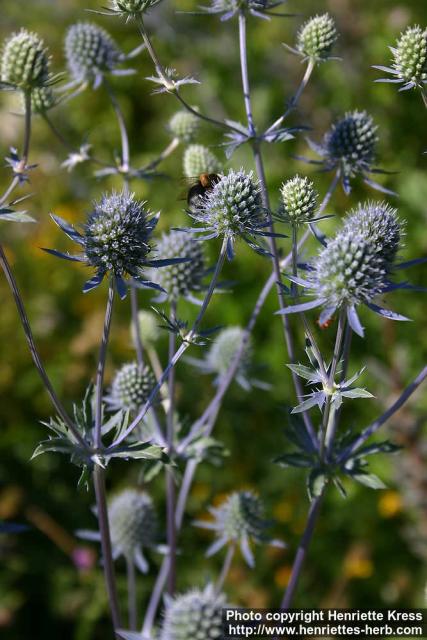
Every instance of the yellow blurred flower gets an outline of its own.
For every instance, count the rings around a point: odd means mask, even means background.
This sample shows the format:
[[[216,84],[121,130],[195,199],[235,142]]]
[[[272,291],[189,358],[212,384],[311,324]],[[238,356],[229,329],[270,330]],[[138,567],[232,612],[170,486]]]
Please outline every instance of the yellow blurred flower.
[[[382,493],[379,498],[378,503],[378,510],[381,516],[385,518],[390,518],[394,517],[400,513],[402,509],[402,500],[400,494],[396,491],[390,490]]]

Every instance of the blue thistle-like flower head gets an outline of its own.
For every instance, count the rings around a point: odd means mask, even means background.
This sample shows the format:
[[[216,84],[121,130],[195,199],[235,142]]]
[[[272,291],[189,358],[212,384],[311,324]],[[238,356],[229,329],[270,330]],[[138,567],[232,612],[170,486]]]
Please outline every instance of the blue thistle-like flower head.
[[[113,278],[120,297],[126,297],[126,279],[132,278],[134,283],[158,289],[158,285],[143,279],[142,272],[144,268],[164,266],[180,261],[180,259],[166,260],[150,259],[151,247],[151,236],[158,220],[158,216],[152,216],[145,207],[145,202],[136,200],[134,195],[124,191],[119,193],[114,192],[104,195],[94,206],[81,233],[57,216],[51,216],[56,224],[73,240],[81,246],[83,254],[75,256],[50,249],[45,250],[55,256],[84,263],[95,268],[97,274],[85,284],[83,291],[87,292],[100,284],[107,273]]]
[[[427,81],[427,29],[423,29],[418,25],[407,27],[407,30],[401,34],[394,47],[390,47],[393,57],[392,67],[377,66],[373,67],[391,74],[393,78],[377,80],[377,82],[390,82],[403,85],[400,90],[406,90],[414,88],[419,88],[423,89]]]
[[[315,164],[323,164],[327,170],[339,170],[345,192],[349,193],[351,189],[350,180],[358,175],[362,176],[365,183],[378,190],[387,193],[394,194],[370,179],[369,174],[373,172],[382,173],[380,169],[372,167],[375,157],[376,146],[378,141],[377,130],[378,128],[373,119],[366,111],[354,111],[347,113],[332,126],[326,133],[321,144],[317,144],[308,139],[310,147],[324,159],[320,162],[310,161]]]
[[[248,565],[253,567],[255,563],[250,544],[252,542],[257,544],[266,543],[274,546],[283,547],[283,543],[272,539],[266,534],[266,530],[271,526],[271,521],[265,520],[264,507],[260,498],[251,491],[237,491],[230,494],[218,508],[211,507],[209,510],[214,519],[213,521],[198,521],[194,524],[200,527],[212,530],[216,533],[217,538],[208,550],[206,555],[211,556],[226,545],[238,545]]]
[[[198,640],[219,640],[223,636],[222,609],[227,606],[225,596],[221,593],[216,593],[214,586],[209,584],[203,589],[193,589],[186,593],[179,595],[174,598],[166,598],[166,609],[160,635],[160,640],[187,640],[191,639]]]
[[[65,41],[65,53],[68,69],[75,84],[91,83],[96,88],[102,81],[104,74],[114,73],[119,65],[126,58],[118,46],[106,30],[91,22],[81,22],[71,26],[68,30]]]
[[[297,36],[297,49],[300,54],[316,62],[322,61],[329,58],[332,49],[338,37],[338,35],[334,20],[329,14],[325,14],[312,17],[299,29]]]
[[[323,310],[318,321],[321,325],[328,321],[337,310],[343,309],[354,331],[363,337],[363,330],[355,309],[362,304],[385,317],[396,320],[409,320],[406,317],[379,306],[376,301],[381,295],[401,287],[408,289],[412,287],[406,283],[402,285],[392,283],[390,277],[393,272],[402,234],[402,229],[395,210],[384,203],[367,202],[350,211],[344,220],[342,228],[338,232],[326,245],[312,262],[306,279],[298,278],[291,278],[316,297],[313,301],[302,303],[282,309],[279,313],[284,314],[298,312],[321,306]]]
[[[158,4],[161,0],[110,0],[110,13],[125,17],[126,19],[135,18],[145,13],[154,6]]]
[[[267,0],[212,0],[210,7],[202,7],[202,10],[207,13],[214,14],[220,14],[222,22],[223,21],[229,20],[242,11],[255,17],[264,18],[268,18],[270,11],[284,2],[284,0],[273,1]]]
[[[36,33],[30,32],[25,29],[21,29],[21,31],[13,35],[5,42],[1,56],[0,77],[0,81],[13,88],[18,89],[24,92],[30,92],[37,88],[39,89],[49,85],[52,81],[49,68],[50,61],[47,50],[42,39]]]
[[[269,226],[269,218],[267,210],[263,206],[260,186],[254,177],[252,172],[248,173],[242,169],[238,171],[230,170],[228,174],[223,176],[208,190],[204,196],[194,203],[189,214],[194,220],[202,225],[201,232],[207,233],[205,239],[216,237],[225,237],[228,242],[228,256],[230,260],[233,256],[233,243],[239,237],[243,238],[252,248],[263,254],[269,253],[254,241],[255,236],[266,236],[273,235],[264,229]]]

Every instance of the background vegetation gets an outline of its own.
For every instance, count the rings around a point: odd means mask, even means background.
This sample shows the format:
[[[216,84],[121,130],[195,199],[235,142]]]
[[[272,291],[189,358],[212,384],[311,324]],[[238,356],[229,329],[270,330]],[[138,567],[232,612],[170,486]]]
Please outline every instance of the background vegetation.
[[[0,518],[28,523],[31,529],[18,536],[0,538],[0,628],[8,639],[60,637],[64,640],[94,640],[105,637],[106,603],[97,547],[88,556],[88,570],[78,570],[72,558],[76,528],[95,528],[92,494],[76,490],[78,471],[59,456],[43,456],[29,463],[32,451],[46,433],[40,423],[52,410],[32,364],[4,277],[0,279],[1,312],[0,333]],[[416,92],[397,93],[393,86],[373,84],[378,74],[370,65],[389,63],[388,47],[408,24],[427,22],[427,11],[419,0],[322,0],[289,0],[284,9],[301,14],[292,19],[250,20],[249,57],[255,116],[262,125],[274,120],[299,83],[302,67],[280,44],[293,44],[296,29],[306,16],[327,11],[335,17],[341,35],[338,48],[342,61],[319,66],[291,121],[311,127],[310,136],[317,141],[335,118],[350,109],[366,109],[379,124],[379,167],[399,172],[379,180],[400,195],[396,203],[407,222],[406,259],[426,254],[427,246],[426,113]],[[427,536],[426,435],[427,397],[423,391],[386,428],[405,449],[386,462],[378,456],[375,471],[387,482],[389,489],[377,492],[351,485],[347,501],[332,491],[325,503],[295,606],[422,606],[426,581]],[[247,393],[233,385],[220,415],[216,433],[231,452],[222,468],[201,467],[190,498],[179,560],[179,590],[204,582],[219,566],[220,558],[203,559],[208,537],[189,525],[228,490],[250,486],[260,492],[277,523],[275,534],[288,542],[287,551],[258,549],[256,570],[252,572],[238,559],[227,582],[230,599],[245,606],[275,606],[288,579],[295,546],[304,524],[308,504],[302,474],[272,466],[271,459],[284,448],[283,427],[286,406],[294,400],[279,321],[273,315],[277,300],[271,295],[255,331],[255,360],[265,367],[259,375],[272,384],[272,390]],[[57,389],[68,405],[81,395],[94,373],[104,309],[105,287],[87,295],[80,294],[84,274],[81,267],[56,260],[40,251],[41,246],[65,247],[65,242],[47,215],[52,212],[79,223],[92,202],[109,185],[94,178],[92,168],[85,164],[69,175],[59,166],[67,154],[41,120],[35,122],[31,159],[39,165],[31,176],[29,211],[38,221],[36,225],[2,224],[1,233],[30,312],[40,349]],[[164,1],[149,14],[149,25],[164,62],[201,79],[202,85],[183,89],[189,102],[217,115],[243,120],[235,22],[174,13],[194,6],[187,0],[171,3]],[[354,339],[352,370],[366,363],[365,385],[377,396],[373,401],[349,405],[348,422],[362,427],[378,414],[419,370],[427,357],[426,303],[422,293],[394,294],[393,306],[413,318],[413,323],[391,323],[366,314],[367,339]],[[40,32],[53,53],[55,71],[64,69],[63,40],[67,27],[78,20],[93,19],[107,28],[126,52],[140,43],[135,29],[121,21],[84,14],[84,8],[100,8],[95,0],[3,0],[0,32],[2,39],[22,26]],[[112,79],[127,118],[136,165],[152,159],[171,140],[165,124],[178,107],[172,96],[149,95],[153,86],[144,79],[153,72],[147,55],[135,59],[136,76]],[[78,146],[86,137],[100,157],[109,158],[120,147],[116,124],[102,87],[95,92],[89,90],[53,112],[52,118],[66,138]],[[241,245],[236,260],[226,267],[226,277],[236,282],[234,294],[215,297],[205,324],[245,324],[271,265]],[[132,187],[155,210],[162,209],[162,228],[184,223],[181,149],[160,168],[165,174],[148,182],[135,180]],[[327,189],[331,176],[317,173],[294,157],[309,154],[303,134],[294,141],[265,148],[268,184],[276,202],[280,182],[298,172],[312,174],[321,194]],[[184,362],[178,367],[180,415],[196,418],[212,392],[212,379],[200,375]],[[115,366],[132,359],[128,301],[116,306],[107,376],[110,380]],[[22,120],[13,95],[1,95],[0,153],[7,156],[8,148],[19,143]],[[382,197],[358,181],[349,199],[339,190],[328,209],[339,217],[360,199]],[[138,481],[138,464],[115,463],[109,474],[112,490]],[[160,558],[152,556],[150,576],[139,580],[141,607],[151,587]],[[201,141],[217,146],[223,141],[218,132],[204,128]],[[250,168],[250,154],[238,151],[229,166]],[[161,479],[152,486],[160,515],[165,512]],[[332,334],[318,330],[325,348],[331,348]],[[423,269],[412,271],[411,280],[422,285]],[[6,168],[0,177],[5,188],[10,176]],[[150,305],[150,293],[141,295],[141,304]],[[166,333],[159,349],[166,357]],[[125,597],[124,573],[119,570],[122,590]]]

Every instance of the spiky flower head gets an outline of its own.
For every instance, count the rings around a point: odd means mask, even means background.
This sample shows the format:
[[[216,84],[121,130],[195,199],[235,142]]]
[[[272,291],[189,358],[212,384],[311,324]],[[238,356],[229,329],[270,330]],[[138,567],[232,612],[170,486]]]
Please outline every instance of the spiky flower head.
[[[282,185],[281,190],[281,216],[292,225],[298,225],[309,222],[314,218],[318,205],[318,193],[315,188],[313,182],[306,177],[301,177],[297,175]]]
[[[143,344],[148,346],[154,344],[158,339],[160,335],[158,316],[151,311],[143,310],[138,311],[138,318],[139,330]],[[130,330],[133,342],[136,344],[136,336],[134,323],[132,321],[130,325]]]
[[[297,49],[300,54],[315,61],[319,61],[327,59],[330,55],[333,46],[338,39],[338,35],[335,22],[329,14],[325,14],[312,17],[299,29],[297,36]]]
[[[43,41],[36,33],[21,29],[21,31],[11,36],[5,43],[2,54],[0,75],[1,81],[25,92],[29,92],[36,88],[45,87],[49,82],[50,78],[48,53]]]
[[[67,32],[65,42],[65,54],[69,71],[73,79],[77,84],[86,83],[92,83],[96,88],[101,82],[104,74],[114,71],[123,59],[123,55],[114,40],[106,30],[91,22],[82,22],[72,25]]]
[[[155,546],[158,526],[157,516],[151,499],[147,493],[131,489],[127,489],[114,496],[108,507],[108,512],[110,527],[111,541],[115,558],[122,555],[135,561],[138,567],[145,573],[148,567],[142,552],[143,547],[149,548]]]
[[[238,491],[231,493],[219,507],[211,507],[209,510],[214,519],[213,521],[196,521],[197,526],[215,531],[217,538],[207,551],[208,556],[212,555],[227,544],[239,545],[243,555],[249,566],[254,567],[254,559],[249,543],[267,543],[275,546],[282,547],[283,543],[271,539],[265,532],[272,523],[265,519],[264,507],[260,498],[254,492],[249,491]]]
[[[223,637],[222,620],[222,610],[226,605],[226,600],[224,594],[218,594],[212,585],[208,585],[204,590],[194,589],[173,599],[168,598],[162,627],[160,635],[160,640],[212,640],[219,640]]]
[[[34,88],[31,92],[31,109],[33,114],[37,114],[42,115],[44,114],[57,105],[57,99],[51,87],[48,86]],[[22,94],[22,106],[25,110],[25,96],[26,95]]]
[[[156,250],[160,259],[171,259],[180,258],[184,261],[163,268],[154,270],[150,276],[153,281],[165,290],[168,299],[176,301],[181,297],[190,299],[192,292],[201,291],[202,280],[206,272],[203,247],[202,243],[189,234],[173,230],[163,236],[156,246]]]
[[[208,232],[207,238],[218,236],[222,236],[227,239],[227,253],[230,260],[233,256],[233,243],[237,237],[241,237],[253,248],[263,254],[267,253],[260,245],[255,242],[254,237],[272,235],[264,229],[269,226],[268,212],[263,205],[260,187],[252,172],[247,173],[242,169],[238,171],[230,170],[228,174],[221,177],[196,203],[194,209],[188,212],[194,220],[203,226],[202,232]]]
[[[113,278],[118,292],[122,299],[126,296],[126,279],[130,277],[134,283],[149,287],[151,282],[143,280],[142,270],[146,267],[162,266],[164,262],[150,259],[151,246],[150,239],[159,217],[149,215],[144,202],[136,200],[134,194],[124,191],[104,194],[100,201],[96,201],[83,229],[83,234],[57,216],[52,216],[53,220],[68,236],[82,247],[83,255],[73,256],[49,249],[45,250],[58,257],[83,262],[96,269],[96,274],[85,285],[83,290],[86,292],[98,286],[109,271]]]
[[[202,7],[202,9],[208,13],[215,14],[222,14],[221,20],[228,20],[233,17],[239,12],[250,14],[255,17],[260,17],[265,19],[268,14],[268,11],[278,6],[281,2],[266,0],[212,0],[210,7]]]
[[[351,177],[364,170],[369,169],[374,158],[376,144],[378,140],[377,133],[377,127],[374,122],[372,117],[365,111],[354,111],[352,112],[347,112],[343,118],[336,122],[325,136],[324,141],[324,145],[327,155],[327,160],[333,165],[341,165],[344,175]]]
[[[161,0],[110,0],[111,11],[116,14],[122,15],[127,18],[135,17],[148,11],[152,7],[156,5]]]
[[[187,144],[193,142],[197,136],[200,128],[200,119],[192,113],[186,110],[180,110],[175,113],[169,121],[168,127],[173,136],[179,139],[180,142]],[[193,175],[199,175],[198,173]]]
[[[126,410],[137,411],[147,401],[151,392],[156,384],[156,379],[149,366],[140,366],[135,362],[124,364],[115,375],[109,394],[106,399],[111,408],[115,410]]]
[[[209,148],[199,144],[192,144],[186,148],[183,158],[183,167],[184,175],[188,178],[197,178],[201,174],[206,173],[210,174],[217,173],[221,170],[221,164],[215,155],[211,152]]]
[[[395,47],[391,47],[393,58],[392,67],[374,66],[377,68],[393,75],[394,80],[387,80],[388,82],[403,83],[403,90],[419,87],[422,89],[427,82],[427,29],[423,29],[418,25],[407,27],[407,30],[400,35]]]
[[[403,231],[401,222],[399,220],[396,209],[391,207],[385,202],[368,202],[359,204],[359,205],[348,213],[344,221],[344,229],[351,233],[360,234],[371,244],[376,248],[377,254],[384,262],[384,267],[387,271],[391,270],[399,249]]]

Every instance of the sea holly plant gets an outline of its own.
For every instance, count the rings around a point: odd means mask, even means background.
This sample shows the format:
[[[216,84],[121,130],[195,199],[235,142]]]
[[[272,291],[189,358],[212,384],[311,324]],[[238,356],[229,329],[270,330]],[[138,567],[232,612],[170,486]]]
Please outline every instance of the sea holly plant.
[[[384,482],[368,469],[371,455],[397,453],[398,447],[388,440],[369,440],[427,378],[426,366],[382,416],[363,429],[355,417],[348,426],[345,411],[353,400],[369,400],[374,408],[375,392],[359,381],[365,370],[352,364],[352,334],[363,338],[365,309],[390,320],[407,321],[411,318],[389,308],[388,294],[396,290],[415,291],[406,280],[400,280],[402,269],[425,261],[422,257],[403,262],[400,255],[406,230],[397,208],[384,201],[369,200],[342,206],[332,199],[340,181],[350,198],[352,182],[360,176],[369,187],[392,193],[372,180],[380,130],[362,105],[356,105],[335,121],[320,143],[309,143],[321,159],[309,161],[333,178],[323,195],[312,176],[284,173],[277,194],[272,191],[264,159],[273,144],[285,145],[313,125],[309,122],[290,127],[286,122],[316,70],[334,59],[340,27],[329,13],[303,18],[291,50],[305,66],[299,86],[284,96],[285,107],[264,130],[257,121],[252,103],[246,29],[248,20],[283,18],[278,2],[251,0],[216,0],[200,10],[206,20],[218,13],[226,29],[238,28],[242,96],[239,120],[207,113],[186,101],[183,86],[197,82],[190,77],[181,78],[170,65],[163,64],[151,39],[146,13],[158,10],[158,0],[113,0],[92,13],[123,19],[121,26],[143,41],[127,56],[106,29],[94,22],[73,23],[64,37],[68,83],[58,87],[43,40],[24,29],[7,39],[1,56],[1,89],[20,92],[24,102],[23,139],[6,159],[5,175],[12,179],[0,199],[0,221],[26,222],[34,219],[16,207],[28,196],[14,193],[25,189],[35,165],[30,158],[32,116],[41,115],[69,155],[57,162],[66,172],[89,161],[98,165],[96,178],[114,181],[115,190],[106,190],[95,199],[83,223],[72,224],[53,213],[52,220],[79,249],[75,254],[46,247],[46,253],[91,269],[82,291],[87,293],[108,283],[97,367],[82,400],[76,399],[69,413],[56,392],[38,350],[17,281],[6,252],[0,245],[0,262],[16,306],[36,368],[52,403],[54,416],[42,423],[49,433],[33,454],[64,453],[80,471],[79,487],[94,491],[98,531],[78,531],[82,537],[101,543],[102,563],[113,634],[125,640],[205,640],[222,637],[221,610],[227,601],[227,577],[237,548],[250,568],[254,568],[254,545],[284,546],[283,542],[269,536],[263,504],[254,490],[232,490],[219,506],[209,508],[212,519],[195,521],[215,534],[207,556],[226,549],[219,577],[188,585],[178,572],[187,514],[191,515],[187,502],[200,464],[231,465],[234,456],[213,433],[234,380],[245,390],[245,403],[257,402],[256,386],[268,393],[271,385],[252,376],[257,347],[253,330],[271,290],[276,290],[278,310],[267,324],[280,323],[295,395],[285,431],[288,447],[274,461],[279,467],[304,469],[310,503],[307,522],[281,606],[291,607],[324,497],[332,485],[345,497],[350,480],[377,490]],[[143,90],[146,80],[125,64],[140,52],[155,69],[150,79],[178,109],[163,126],[171,140],[144,165],[137,161],[120,99],[110,83],[111,76],[132,74]],[[77,93],[99,89],[105,88],[120,139],[120,152],[112,163],[101,162],[87,141],[71,146],[46,113],[54,107],[68,112]],[[225,323],[220,301],[231,292],[222,286],[221,277],[226,260],[240,260],[241,239],[252,249],[251,276],[271,267],[244,327]],[[142,180],[160,178],[156,169],[179,150],[185,175],[194,181],[182,210],[183,225],[172,227],[170,202],[166,197],[161,217],[163,236],[156,233],[160,214],[151,214],[149,204],[138,195]],[[393,52],[392,80],[425,93],[426,69],[426,31],[415,25],[401,36]],[[130,298],[129,345],[136,353],[116,365],[108,385],[105,376],[116,295]],[[211,377],[204,379],[211,395],[194,404],[191,415],[184,415],[180,405],[182,385],[191,388],[191,375],[180,375],[183,361]],[[115,487],[107,499],[106,479],[117,460],[140,473],[138,486]],[[140,601],[136,568],[146,575],[149,567],[158,573],[145,602]],[[149,489],[150,482],[165,491],[166,511],[162,519]],[[120,558],[126,562],[127,605],[117,587],[116,571],[121,571]],[[336,333],[333,348],[320,346],[318,327]],[[250,153],[253,163],[231,166],[235,149]],[[217,136],[217,147],[205,145],[203,135],[208,125]],[[274,380],[278,393],[285,395],[285,366],[282,378]],[[212,303],[219,315],[207,324],[205,316]],[[141,303],[143,289],[155,290],[155,297]],[[213,266],[208,265],[211,246],[217,254]],[[238,283],[232,283],[234,297],[240,296]],[[159,345],[167,338],[167,357]],[[143,576],[148,586],[152,574]]]

